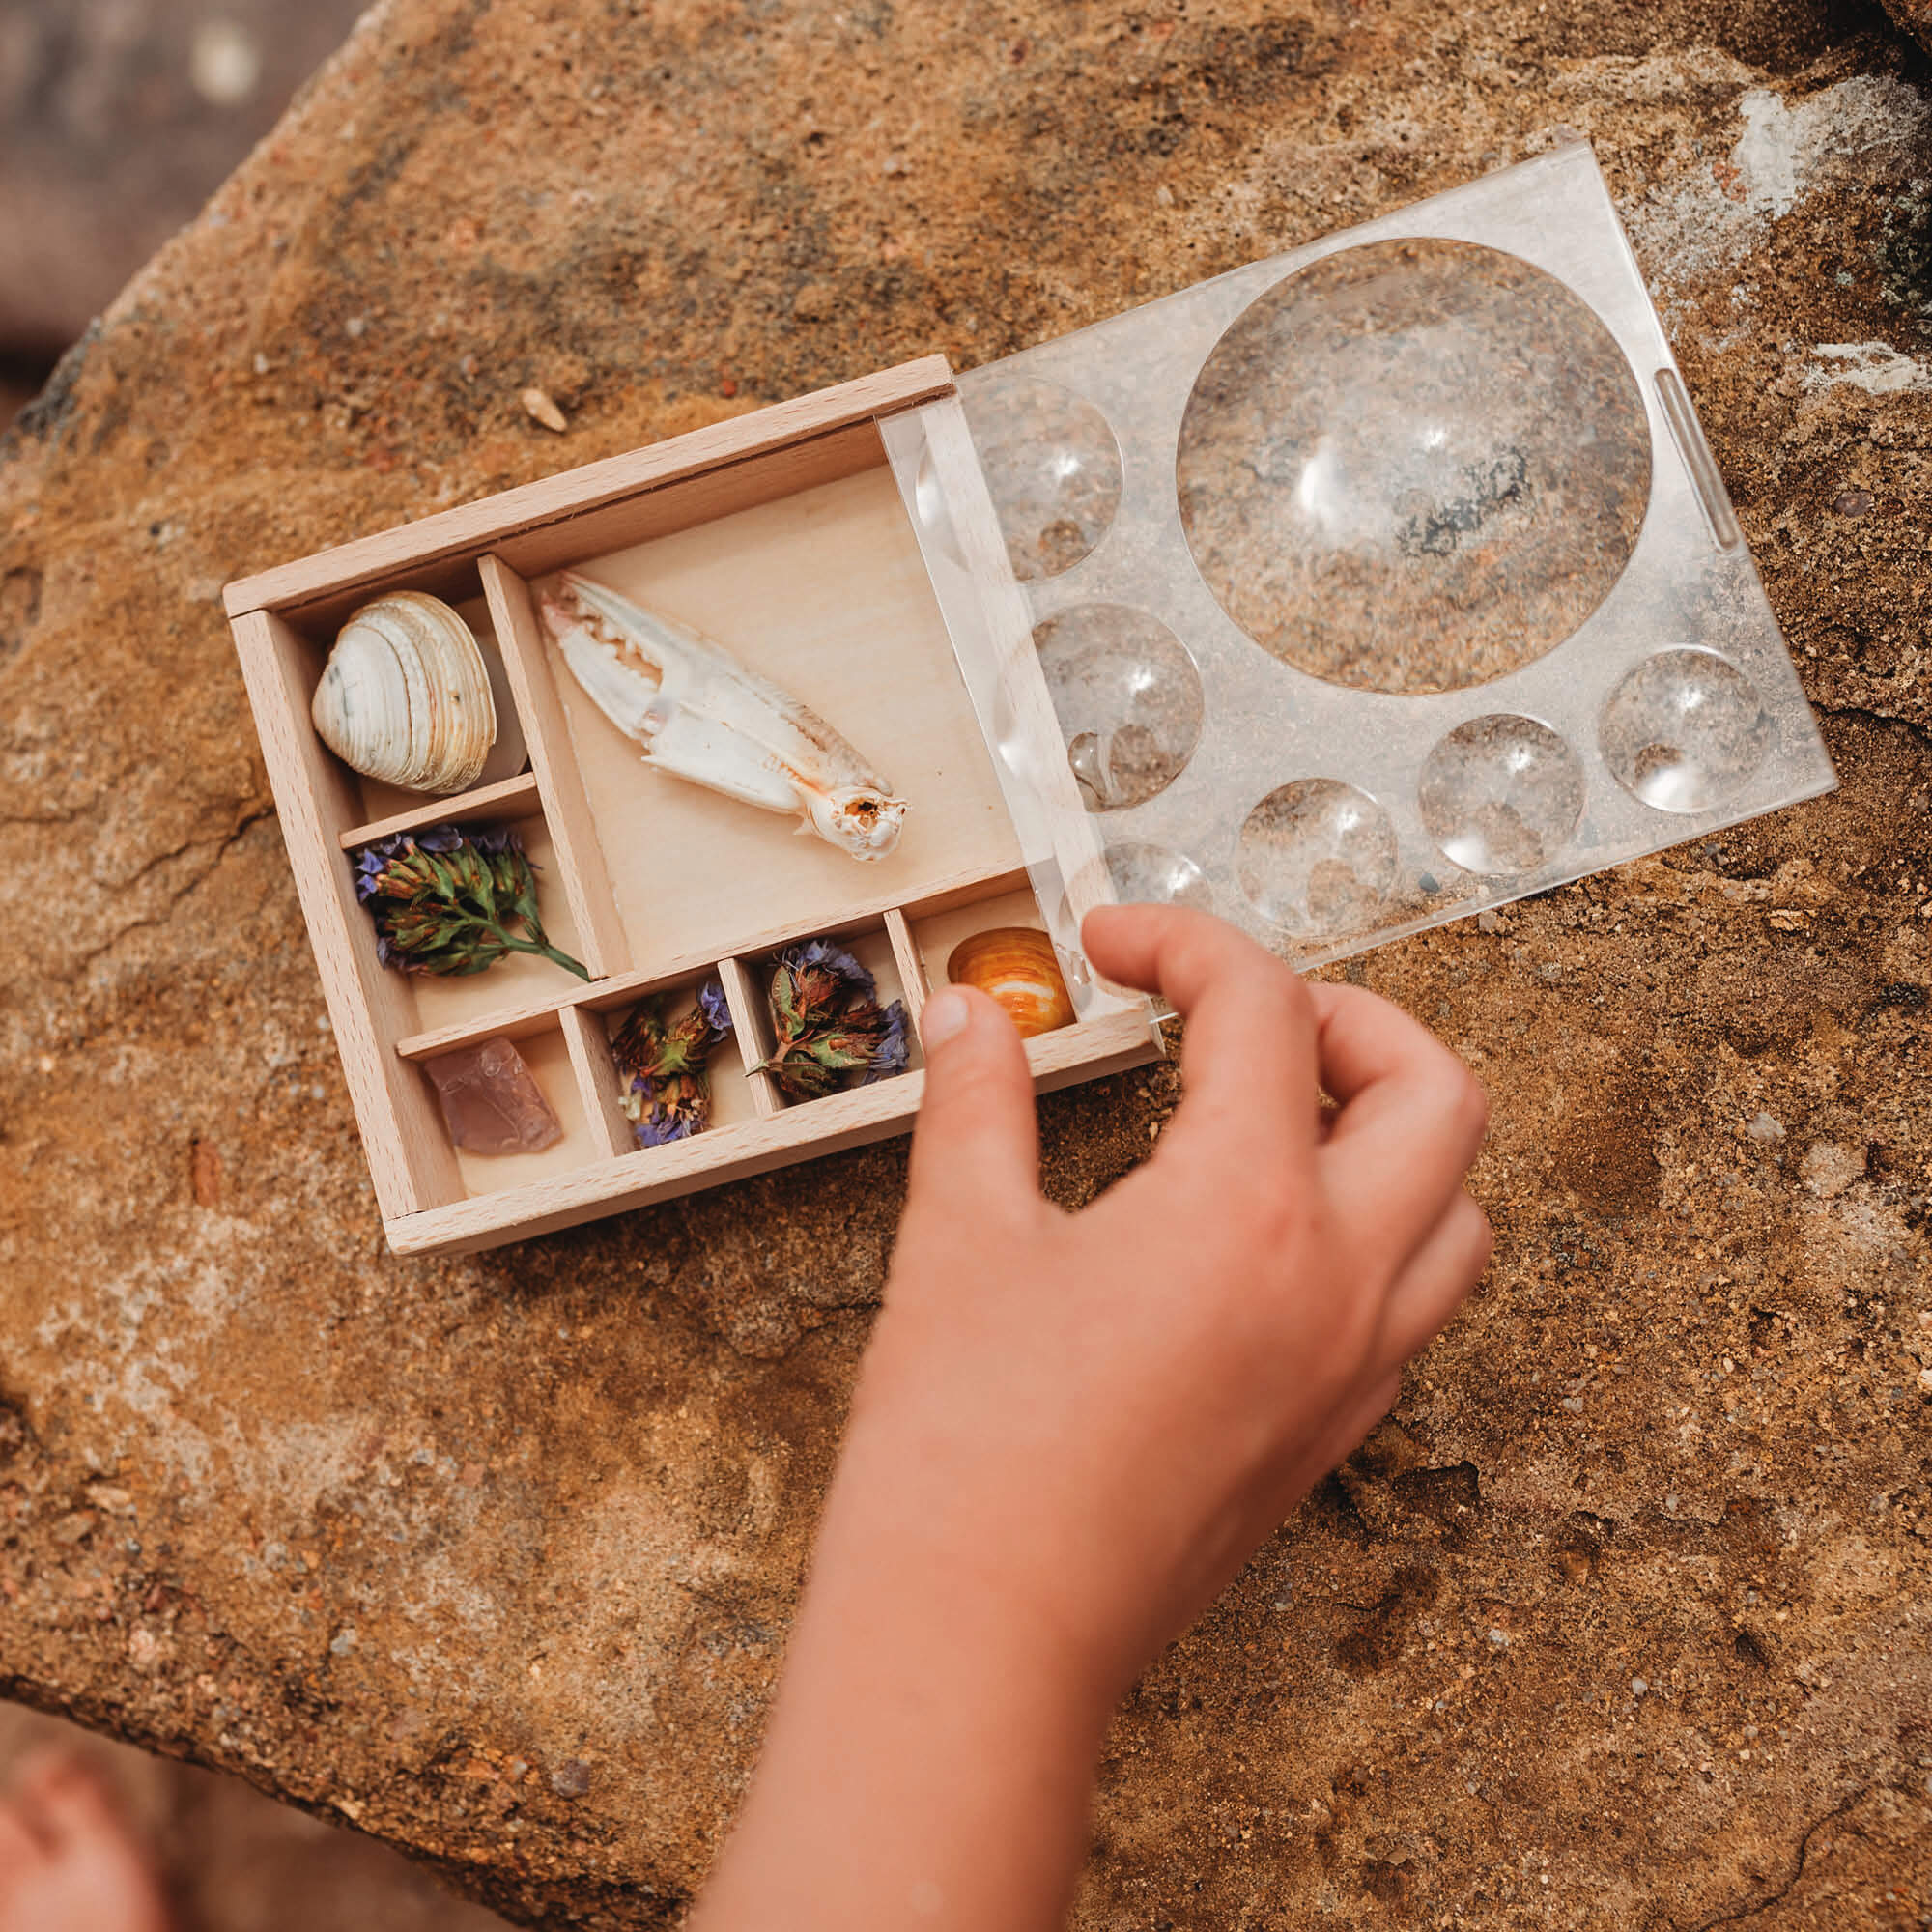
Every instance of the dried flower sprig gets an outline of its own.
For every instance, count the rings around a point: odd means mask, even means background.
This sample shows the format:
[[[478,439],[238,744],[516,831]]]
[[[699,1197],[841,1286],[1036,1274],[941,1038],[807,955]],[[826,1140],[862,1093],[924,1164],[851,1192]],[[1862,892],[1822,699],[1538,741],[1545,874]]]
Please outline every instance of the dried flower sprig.
[[[512,952],[540,955],[588,980],[587,968],[548,942],[539,915],[534,869],[513,827],[470,828],[443,825],[377,840],[353,852],[356,893],[376,922],[379,957],[387,965],[438,977],[480,973]]]
[[[722,983],[715,978],[699,985],[693,1009],[667,1027],[660,997],[640,1000],[611,1041],[617,1067],[627,1077],[621,1104],[641,1147],[655,1147],[697,1133],[710,1123],[710,1095],[707,1066],[710,1052],[733,1028]]]
[[[817,939],[782,952],[774,969],[770,990],[776,1038],[775,1049],[760,1068],[788,1099],[810,1100],[854,1085],[866,1085],[904,1069],[908,1060],[908,1013],[900,1001],[881,1008],[873,976],[850,953],[829,940]]]

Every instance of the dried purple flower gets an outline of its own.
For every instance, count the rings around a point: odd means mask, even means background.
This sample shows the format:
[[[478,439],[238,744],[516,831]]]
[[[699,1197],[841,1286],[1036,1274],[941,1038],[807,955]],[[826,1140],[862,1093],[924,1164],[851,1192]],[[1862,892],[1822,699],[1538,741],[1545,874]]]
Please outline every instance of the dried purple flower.
[[[819,1098],[852,1084],[866,1084],[902,1069],[908,1061],[907,1015],[900,1002],[881,1009],[873,977],[852,954],[823,937],[784,951],[775,965],[770,990],[776,1038],[773,1054],[759,1067],[790,1100]]]
[[[645,1148],[661,1146],[685,1138],[700,1130],[704,1123],[689,1113],[679,1113],[666,1106],[656,1106],[635,1123],[635,1134],[639,1146]]]
[[[420,973],[450,977],[480,972],[514,951],[543,956],[586,980],[591,976],[580,962],[549,944],[539,915],[533,868],[511,827],[465,829],[445,824],[373,841],[352,853],[355,892],[376,922],[378,954],[384,964]]]
[[[629,1077],[620,1104],[633,1122],[640,1147],[660,1146],[702,1130],[709,1123],[710,1096],[706,1066],[711,1050],[731,1031],[732,1022],[721,982],[714,979],[699,985],[693,1009],[667,1026],[660,998],[653,996],[638,1003],[612,1040],[612,1052],[620,1071]]]
[[[783,961],[800,968],[823,968],[858,990],[868,1000],[876,1000],[876,984],[873,977],[851,952],[840,948],[832,940],[819,938],[791,949],[782,956]]]
[[[905,1069],[909,1060],[908,1012],[901,1003],[895,1002],[886,1009],[887,1027],[875,1050],[870,1064],[859,1084],[866,1085]]]
[[[713,1033],[721,1037],[733,1030],[733,1022],[723,986],[719,980],[713,979],[702,983],[697,989],[696,1002]]]

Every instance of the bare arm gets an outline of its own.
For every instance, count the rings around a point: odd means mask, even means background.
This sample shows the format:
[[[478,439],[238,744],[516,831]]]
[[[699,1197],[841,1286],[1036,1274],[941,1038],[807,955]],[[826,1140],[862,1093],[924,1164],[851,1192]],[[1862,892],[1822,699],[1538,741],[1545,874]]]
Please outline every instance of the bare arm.
[[[1145,1662],[1218,1595],[1252,1550],[1388,1408],[1405,1362],[1447,1322],[1489,1258],[1489,1226],[1462,1185],[1487,1121],[1482,1093],[1461,1063],[1396,1009],[1357,989],[1306,984],[1229,926],[1175,908],[1127,908],[1094,915],[1084,933],[1091,958],[1111,979],[1164,993],[1188,1019],[1185,1099],[1153,1158],[1079,1215],[1065,1215],[1038,1193],[1033,1097],[1018,1037],[990,1000],[951,988],[926,1008],[927,1084],[897,1249],[752,1795],[694,1921],[698,1932],[861,1932],[898,1926],[1043,1931],[1060,1923],[1086,1851],[1091,1780],[1107,1717]]]

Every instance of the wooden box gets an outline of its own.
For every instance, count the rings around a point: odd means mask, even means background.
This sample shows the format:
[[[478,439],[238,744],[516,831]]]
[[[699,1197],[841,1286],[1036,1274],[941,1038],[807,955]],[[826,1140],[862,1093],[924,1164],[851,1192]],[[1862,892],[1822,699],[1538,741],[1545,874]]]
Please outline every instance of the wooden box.
[[[1105,868],[1075,785],[1028,787],[1024,835],[989,743],[992,705],[1030,770],[1066,770],[1021,600],[952,586],[944,612],[910,521],[919,490],[942,490],[954,541],[995,558],[1002,543],[945,360],[933,356],[578,469],[237,582],[225,600],[388,1240],[402,1254],[481,1249],[908,1129],[923,1087],[917,1047],[907,1072],[807,1103],[789,1103],[746,1065],[770,1045],[763,964],[780,946],[825,933],[839,936],[917,1017],[954,943],[985,925],[1047,925],[1034,881],[1067,881],[1050,923],[1068,933]],[[717,638],[825,715],[883,767],[911,807],[897,849],[867,866],[760,811],[651,771],[562,669],[537,620],[533,584],[575,566]],[[350,772],[317,738],[309,709],[331,641],[347,614],[375,595],[425,590],[461,609],[499,670],[528,754],[526,771],[451,799],[399,793]],[[373,923],[355,894],[350,850],[385,833],[449,822],[515,823],[536,864],[549,934],[590,970],[587,983],[547,961],[518,955],[465,979],[409,975],[379,963]],[[712,1058],[713,1123],[690,1139],[640,1149],[621,1109],[610,1033],[642,994],[690,988],[714,971],[723,980],[737,1027]],[[544,1152],[483,1157],[453,1149],[422,1060],[493,1036],[513,1038],[565,1130]],[[1026,1044],[1041,1091],[1144,1062],[1161,1051],[1150,1009],[1082,989],[1083,1017]],[[915,415],[922,475],[889,462],[886,432]],[[961,622],[975,626],[977,690],[970,694],[952,641]]]

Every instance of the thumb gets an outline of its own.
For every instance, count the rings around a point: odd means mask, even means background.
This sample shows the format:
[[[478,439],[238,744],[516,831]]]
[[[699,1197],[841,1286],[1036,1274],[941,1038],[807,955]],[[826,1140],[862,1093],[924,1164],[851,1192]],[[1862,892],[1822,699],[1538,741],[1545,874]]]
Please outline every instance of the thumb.
[[[924,1008],[921,1030],[925,1063],[923,1094],[915,1130],[910,1168],[909,1211],[927,1202],[975,1203],[990,1207],[1019,1199],[1037,1200],[1037,1133],[1032,1079],[1020,1036],[1002,1008],[979,990],[953,985],[937,990]]]

